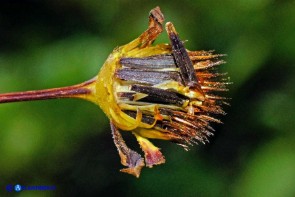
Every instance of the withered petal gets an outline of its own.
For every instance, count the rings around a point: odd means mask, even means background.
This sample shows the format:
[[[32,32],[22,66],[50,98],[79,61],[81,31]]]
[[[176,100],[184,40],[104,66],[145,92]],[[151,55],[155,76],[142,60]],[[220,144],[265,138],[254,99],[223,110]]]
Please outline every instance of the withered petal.
[[[129,167],[127,168],[122,169],[119,171],[131,174],[137,177],[137,178],[140,176],[141,170],[144,165],[144,159],[136,152],[127,147],[127,146],[121,135],[118,130],[112,122],[110,122],[110,124],[114,141],[120,156],[122,165]]]
[[[165,159],[162,153],[161,153],[159,148],[155,146],[147,139],[141,136],[135,132],[133,132],[137,140],[140,145],[141,149],[143,150],[145,154],[145,158],[146,166],[151,168],[154,165],[158,165],[164,163],[165,163]]]

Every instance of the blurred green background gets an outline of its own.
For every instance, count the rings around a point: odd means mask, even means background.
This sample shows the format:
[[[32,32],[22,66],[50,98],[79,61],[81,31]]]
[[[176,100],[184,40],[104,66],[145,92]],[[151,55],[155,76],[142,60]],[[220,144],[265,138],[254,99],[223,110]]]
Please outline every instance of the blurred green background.
[[[167,21],[172,21],[183,40],[187,39],[186,48],[193,50],[208,50],[215,49],[217,53],[229,54],[225,59],[227,63],[220,68],[228,73],[233,83],[230,87],[231,107],[226,108],[228,114],[222,118],[224,125],[215,125],[216,133],[209,144],[192,147],[188,153],[171,142],[153,141],[159,146],[166,157],[166,164],[149,169],[144,167],[140,179],[118,172],[122,167],[112,139],[108,120],[99,108],[92,104],[84,101],[67,99],[7,104],[0,105],[0,196],[83,196],[180,196],[278,196],[291,197],[295,196],[295,74],[295,1],[255,0],[238,0],[210,1],[202,0],[173,2],[164,0],[153,3],[149,1],[100,1],[88,0],[40,1],[6,1],[0,2],[0,93],[72,85],[89,79],[96,75],[107,57],[115,47],[127,43],[135,38],[147,28],[148,14],[153,7],[159,5]],[[18,184],[26,185],[56,185],[57,191],[25,191],[18,193],[8,193],[5,189],[6,184]],[[138,150],[137,144],[131,135],[124,133],[125,140],[134,148]],[[164,32],[159,38],[159,42],[169,42]]]

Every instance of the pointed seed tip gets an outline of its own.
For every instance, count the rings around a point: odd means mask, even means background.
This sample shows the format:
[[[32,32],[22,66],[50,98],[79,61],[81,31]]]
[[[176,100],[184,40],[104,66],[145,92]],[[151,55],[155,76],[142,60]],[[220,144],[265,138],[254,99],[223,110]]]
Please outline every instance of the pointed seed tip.
[[[177,33],[174,26],[172,22],[167,22],[165,26],[166,28],[166,32],[167,30],[168,34],[175,33],[173,34],[177,34]]]

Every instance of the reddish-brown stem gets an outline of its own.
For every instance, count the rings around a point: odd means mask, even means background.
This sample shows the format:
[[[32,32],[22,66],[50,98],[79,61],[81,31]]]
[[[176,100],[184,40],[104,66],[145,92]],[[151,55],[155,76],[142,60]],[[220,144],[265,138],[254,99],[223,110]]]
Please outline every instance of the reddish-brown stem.
[[[91,84],[95,82],[95,78],[80,84],[71,86],[41,90],[27,91],[21,92],[17,92],[0,94],[0,103],[18,102],[23,101],[45,100],[47,99],[68,98],[78,98],[86,95],[91,94],[91,90],[87,87]]]

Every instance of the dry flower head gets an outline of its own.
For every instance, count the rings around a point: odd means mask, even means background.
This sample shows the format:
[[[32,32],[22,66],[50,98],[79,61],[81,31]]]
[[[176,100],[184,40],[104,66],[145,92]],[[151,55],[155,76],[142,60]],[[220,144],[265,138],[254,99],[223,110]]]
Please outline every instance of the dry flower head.
[[[216,67],[226,62],[218,58],[224,55],[215,54],[211,51],[191,51],[187,50],[171,22],[167,22],[165,26],[171,44],[163,44],[151,45],[163,30],[164,16],[158,6],[150,11],[148,29],[137,38],[131,42],[115,49],[109,56],[100,71],[97,77],[78,85],[54,89],[2,94],[0,96],[0,103],[59,98],[81,98],[93,102],[99,106],[109,118],[114,142],[120,155],[122,165],[127,166],[120,171],[139,177],[143,166],[151,167],[164,163],[165,159],[159,148],[152,144],[148,139],[155,139],[168,140],[176,143],[188,150],[188,146],[199,142],[206,143],[214,130],[210,125],[210,122],[221,123],[220,119],[214,118],[214,114],[225,114],[222,108],[222,104],[227,104],[225,97],[216,95],[216,92],[228,91],[227,86],[230,82],[224,77],[227,73],[218,73]],[[119,130],[129,131],[133,133],[144,153],[144,158],[139,154],[128,147],[120,134]]]

